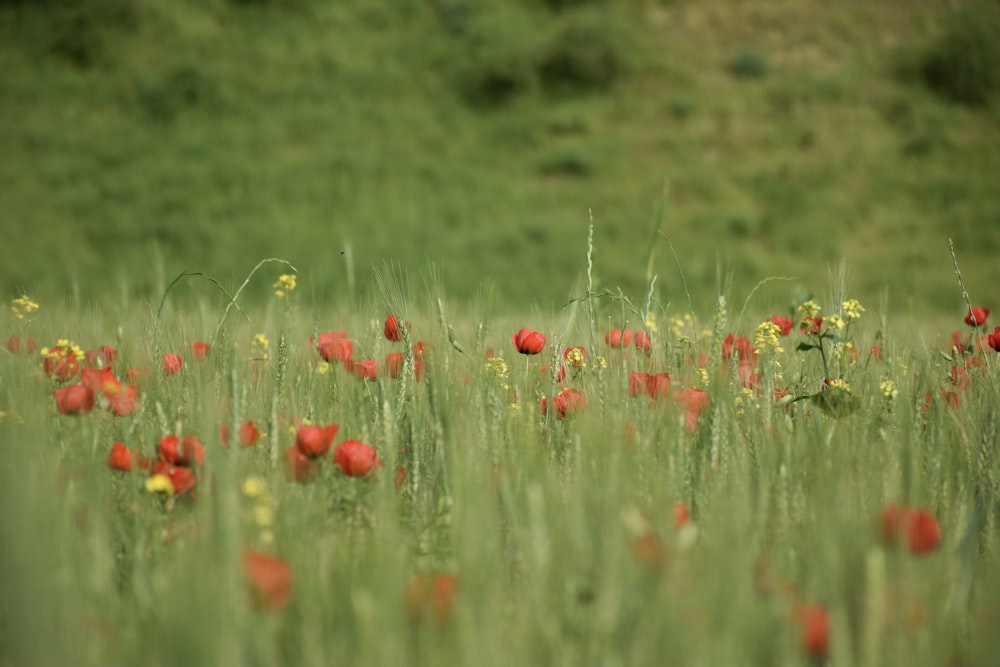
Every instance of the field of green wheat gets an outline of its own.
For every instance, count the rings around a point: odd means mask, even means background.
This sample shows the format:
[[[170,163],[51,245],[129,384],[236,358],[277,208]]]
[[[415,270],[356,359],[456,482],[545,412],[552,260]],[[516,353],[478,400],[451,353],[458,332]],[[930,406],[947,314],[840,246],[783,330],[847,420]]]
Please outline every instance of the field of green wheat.
[[[0,598],[0,658],[9,665],[396,664],[990,664],[997,654],[1000,613],[1000,461],[997,418],[1000,327],[991,327],[989,307],[970,304],[951,330],[915,332],[895,326],[876,305],[853,299],[843,279],[793,307],[777,306],[764,281],[742,300],[722,293],[709,313],[669,307],[655,295],[637,304],[589,290],[564,309],[506,318],[456,305],[433,275],[418,279],[389,264],[376,270],[377,296],[346,309],[313,302],[290,264],[265,259],[234,294],[201,275],[177,275],[208,294],[224,292],[225,308],[206,296],[193,306],[174,304],[169,288],[156,306],[97,310],[52,306],[22,294],[1,317],[10,334],[0,358],[0,407],[3,583]],[[268,294],[263,306],[240,306],[247,289]]]

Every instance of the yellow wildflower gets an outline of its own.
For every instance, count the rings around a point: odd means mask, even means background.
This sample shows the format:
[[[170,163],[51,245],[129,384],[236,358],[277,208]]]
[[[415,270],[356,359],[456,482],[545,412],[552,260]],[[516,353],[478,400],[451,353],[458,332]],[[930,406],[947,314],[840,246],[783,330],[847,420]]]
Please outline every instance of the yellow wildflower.
[[[835,378],[827,381],[827,387],[835,389],[839,389],[847,393],[851,393],[851,388],[849,384],[846,380],[839,378]]]
[[[898,395],[898,390],[893,381],[889,379],[885,379],[880,383],[879,388],[880,392],[885,399],[890,401],[895,399]]]
[[[148,492],[158,492],[165,493],[172,496],[174,492],[174,486],[167,476],[161,474],[157,474],[149,477],[145,482],[145,487]]]
[[[262,333],[257,333],[254,337],[251,343],[251,357],[260,360],[268,360],[269,339]]]
[[[21,320],[31,313],[40,308],[39,304],[26,295],[20,297],[12,300],[11,309],[14,315],[17,319]]]
[[[245,479],[242,486],[242,492],[247,496],[253,498],[263,495],[267,493],[267,486],[266,482],[263,478],[256,476],[252,476]]]
[[[755,349],[759,352],[770,351],[776,353],[783,353],[784,351],[780,343],[780,327],[769,320],[766,320],[757,326],[754,335],[754,343]]]
[[[582,351],[578,346],[568,349],[565,355],[565,360],[567,365],[575,367],[585,367],[585,360]]]
[[[849,322],[860,318],[862,312],[866,312],[858,300],[854,299],[844,300],[842,305],[843,317]]]
[[[491,375],[499,379],[503,379],[507,377],[508,373],[508,367],[504,359],[501,357],[494,356],[486,360],[486,368]]]
[[[838,315],[832,314],[824,319],[824,323],[831,329],[836,330],[840,330],[844,328],[845,324],[844,320]]]
[[[297,285],[297,278],[295,274],[282,274],[272,286],[275,290],[275,294],[278,298],[282,298],[289,292],[294,291]]]
[[[652,335],[658,332],[658,328],[655,314],[651,311],[647,313],[645,325],[648,330]]]
[[[814,300],[810,299],[801,304],[798,308],[798,311],[802,313],[806,317],[814,317],[819,314],[821,308]]]

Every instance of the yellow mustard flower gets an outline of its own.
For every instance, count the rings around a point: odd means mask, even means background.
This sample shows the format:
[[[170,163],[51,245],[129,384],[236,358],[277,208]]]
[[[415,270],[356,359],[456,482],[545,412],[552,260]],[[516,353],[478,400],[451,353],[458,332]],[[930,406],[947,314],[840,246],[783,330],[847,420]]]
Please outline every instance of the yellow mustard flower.
[[[282,274],[272,286],[275,290],[275,295],[279,298],[283,298],[288,293],[295,290],[297,283],[297,278],[295,274]]]
[[[12,300],[11,309],[14,315],[17,319],[22,320],[33,312],[40,308],[39,304],[26,295],[21,296]]]
[[[149,477],[145,482],[145,487],[148,492],[156,492],[165,493],[169,495],[173,494],[175,490],[173,484],[167,476],[161,474],[157,474]]]
[[[843,302],[842,309],[844,318],[849,322],[860,318],[862,313],[866,311],[857,299],[848,299]]]

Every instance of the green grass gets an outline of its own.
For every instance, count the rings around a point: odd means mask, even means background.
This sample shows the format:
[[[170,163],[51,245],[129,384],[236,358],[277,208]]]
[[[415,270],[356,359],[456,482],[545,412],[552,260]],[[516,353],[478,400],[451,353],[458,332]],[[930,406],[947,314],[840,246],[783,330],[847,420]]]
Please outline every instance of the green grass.
[[[679,269],[699,306],[707,309],[726,278],[748,286],[771,274],[798,276],[797,289],[820,290],[827,268],[848,257],[860,277],[854,293],[871,303],[888,289],[890,310],[909,317],[959,314],[945,248],[952,237],[971,285],[993,285],[992,260],[999,245],[995,95],[974,107],[939,98],[915,77],[898,74],[936,48],[953,12],[946,2],[913,8],[850,2],[820,8],[789,0],[757,8],[727,1],[566,5],[449,2],[409,8],[365,9],[360,3],[270,2],[96,2],[83,9],[53,0],[0,6],[1,224],[8,240],[0,249],[0,282],[7,293],[99,301],[122,290],[150,299],[162,292],[163,276],[197,268],[229,284],[248,270],[245,257],[282,256],[305,268],[320,300],[365,299],[374,267],[391,260],[416,273],[433,261],[444,269],[449,293],[464,300],[493,283],[499,310],[562,306],[580,274],[580,239],[592,211],[602,252],[596,259],[605,286],[639,299],[646,276],[634,268],[646,257],[649,227],[657,223],[682,261],[660,241],[653,268],[676,301]],[[734,74],[730,66],[743,55],[766,65],[755,78]]]
[[[799,332],[781,340],[783,352],[761,354],[761,392],[743,391],[734,361],[722,360],[722,337],[730,331],[753,338],[756,323],[781,310],[766,284],[749,299],[735,287],[716,311],[689,311],[654,296],[650,309],[657,323],[650,354],[607,348],[602,335],[622,322],[618,304],[600,299],[592,322],[584,302],[567,310],[526,308],[516,317],[452,298],[438,273],[425,278],[387,266],[377,271],[378,295],[346,304],[314,298],[304,270],[294,293],[233,310],[213,340],[224,309],[215,298],[168,295],[163,311],[123,294],[103,309],[44,301],[28,322],[3,312],[4,331],[35,337],[40,347],[68,337],[88,350],[109,342],[120,351],[113,371],[147,366],[136,411],[118,418],[100,409],[79,418],[58,414],[40,354],[0,354],[0,438],[6,445],[0,469],[2,583],[0,587],[0,664],[314,664],[807,664],[795,615],[801,604],[821,604],[830,614],[829,656],[832,664],[987,664],[997,652],[998,564],[997,356],[989,349],[952,410],[938,396],[949,385],[948,330],[889,318],[873,303],[848,332],[860,353],[857,363],[841,365],[858,410],[836,420],[807,399],[782,407],[771,400],[771,387],[788,385],[793,397],[816,393],[825,374],[815,351],[798,352]],[[405,349],[381,334],[387,306],[412,325],[407,337],[427,344],[425,380],[360,382],[337,364],[325,370],[307,340],[322,330],[346,330],[354,340],[356,360]],[[169,502],[143,488],[148,472],[114,473],[104,462],[116,439],[154,458],[160,437],[170,434],[198,435],[207,450],[193,497]],[[281,461],[299,420],[340,425],[337,439],[358,438],[376,447],[384,466],[366,479],[344,477],[327,456],[310,484],[287,481]],[[919,556],[880,544],[876,525],[889,502],[925,507],[939,520],[944,540],[932,554]],[[284,558],[294,573],[292,600],[279,611],[261,611],[252,605],[240,561],[243,548],[263,549]],[[587,407],[565,420],[543,417],[535,403],[557,385],[541,368],[575,343],[588,347],[588,367],[568,383],[586,395]],[[676,400],[629,397],[629,373],[669,371],[672,391],[703,386],[712,400],[690,433]],[[459,577],[449,621],[410,618],[406,599],[414,573],[440,571]],[[251,449],[221,448],[217,429],[253,418],[266,435]],[[549,342],[539,356],[518,355],[509,337],[524,325],[546,333]],[[160,373],[160,355],[174,350],[185,355],[184,371],[174,377]],[[674,526],[673,506],[682,501],[690,510],[696,537]],[[835,275],[821,315],[853,292]],[[663,548],[656,563],[646,562],[634,543],[643,536]],[[269,502],[241,491],[251,475],[267,483]],[[200,363],[186,353],[194,339],[213,343],[211,355]],[[265,265],[247,290],[266,284],[285,267]],[[505,360],[506,375],[482,362],[488,348]],[[263,503],[274,511],[271,526],[260,525],[253,509]],[[268,337],[267,359],[251,342],[258,332]],[[400,490],[393,483],[399,464],[409,472]],[[866,353],[875,341],[885,350],[881,361]],[[896,398],[883,397],[884,380],[895,383]],[[194,276],[179,285],[214,287]],[[697,370],[697,355],[706,355],[707,374]]]

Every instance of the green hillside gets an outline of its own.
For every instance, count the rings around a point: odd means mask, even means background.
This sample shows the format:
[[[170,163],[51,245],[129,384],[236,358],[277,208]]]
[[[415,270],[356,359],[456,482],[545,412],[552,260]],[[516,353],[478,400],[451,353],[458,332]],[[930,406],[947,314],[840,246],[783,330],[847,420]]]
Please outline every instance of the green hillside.
[[[601,286],[641,299],[652,237],[659,295],[666,301],[685,302],[682,273],[698,309],[729,285],[739,299],[767,275],[800,278],[767,286],[767,298],[784,305],[793,289],[823,291],[830,267],[846,260],[852,294],[872,304],[887,290],[890,307],[910,313],[954,315],[963,309],[947,246],[952,238],[973,300],[998,302],[996,256],[1000,246],[1000,133],[997,89],[996,4],[864,2],[556,1],[321,2],[317,0],[8,1],[0,3],[0,263],[0,284],[11,297],[24,290],[44,298],[154,298],[179,271],[199,269],[233,285],[262,257],[281,256],[296,265],[319,300],[363,295],[371,283],[371,267],[393,262],[415,276],[439,266],[448,295],[466,299],[493,283],[499,309],[559,306],[580,289],[590,213],[595,223],[595,275]]]

